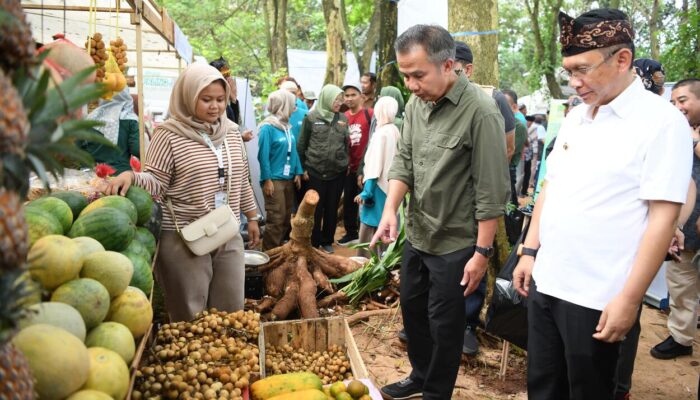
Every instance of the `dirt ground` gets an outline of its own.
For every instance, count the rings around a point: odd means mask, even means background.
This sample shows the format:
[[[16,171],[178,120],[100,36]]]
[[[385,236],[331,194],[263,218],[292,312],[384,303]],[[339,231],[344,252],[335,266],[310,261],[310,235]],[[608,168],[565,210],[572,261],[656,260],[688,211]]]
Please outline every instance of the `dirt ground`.
[[[649,352],[652,347],[665,339],[668,335],[666,324],[667,317],[665,313],[652,307],[644,306],[641,319],[642,329],[636,360],[631,393],[633,400],[697,400],[698,376],[700,372],[700,338],[696,338],[694,345],[694,355],[690,357],[682,357],[675,360],[657,360],[650,356]],[[500,366],[502,342],[480,331],[481,353],[475,357],[463,357],[453,398],[463,400],[527,400],[526,387],[526,355],[522,350],[511,348],[505,382],[501,381],[498,376]],[[401,319],[400,312],[384,317],[374,317],[356,324],[352,328],[357,345],[373,381],[377,387],[404,378],[410,371],[410,364],[407,358],[405,345],[397,339],[397,334],[401,327]],[[355,255],[355,251],[334,245],[337,255],[350,256]],[[342,228],[339,228],[338,237],[343,236]]]

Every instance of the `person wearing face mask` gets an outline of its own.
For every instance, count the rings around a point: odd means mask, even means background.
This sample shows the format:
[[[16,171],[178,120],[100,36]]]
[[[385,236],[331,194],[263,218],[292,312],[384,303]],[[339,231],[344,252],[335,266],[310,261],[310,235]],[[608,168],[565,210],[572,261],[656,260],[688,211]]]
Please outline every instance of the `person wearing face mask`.
[[[290,221],[294,204],[295,190],[301,188],[301,176],[303,172],[297,151],[297,138],[292,134],[289,120],[295,105],[295,95],[285,90],[279,90],[269,94],[267,110],[270,114],[259,126],[259,145],[258,158],[260,166],[260,179],[265,197],[266,219],[266,227],[263,237],[263,250],[269,250],[281,245],[285,233],[290,227]]]
[[[349,163],[349,132],[347,118],[343,113],[339,112],[344,101],[344,93],[340,88],[334,85],[327,85],[322,88],[317,104],[314,109],[308,113],[303,122],[297,149],[304,172],[304,180],[308,181],[308,189],[312,189],[319,193],[319,201],[315,211],[314,224],[312,235],[312,245],[319,248],[328,253],[333,253],[334,236],[337,225],[337,211]]]
[[[200,256],[193,254],[177,231],[223,204],[228,204],[237,219],[242,211],[248,219],[249,244],[254,248],[259,240],[257,208],[249,178],[249,169],[238,126],[225,115],[227,101],[230,97],[230,88],[222,74],[213,67],[203,64],[191,64],[177,79],[170,98],[169,118],[157,128],[148,150],[143,172],[138,173],[127,171],[111,180],[105,191],[109,195],[125,195],[132,184],[148,190],[166,211],[172,203],[172,211],[163,213],[162,229],[155,273],[156,280],[164,292],[165,306],[171,321],[190,321],[196,313],[214,307],[223,311],[232,312],[243,309],[244,293],[244,265],[243,242],[240,233],[225,244],[208,254]]]

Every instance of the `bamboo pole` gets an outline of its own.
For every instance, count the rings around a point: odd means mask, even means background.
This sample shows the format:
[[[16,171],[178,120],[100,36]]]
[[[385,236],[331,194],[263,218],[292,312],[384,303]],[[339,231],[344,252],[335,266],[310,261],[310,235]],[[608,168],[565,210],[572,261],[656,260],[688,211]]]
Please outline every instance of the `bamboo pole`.
[[[137,66],[137,83],[138,103],[139,145],[141,166],[145,166],[146,159],[145,138],[144,115],[144,104],[143,81],[143,59],[142,54],[143,50],[142,45],[142,30],[140,8],[136,7],[135,17],[131,22],[136,25],[136,44]]]

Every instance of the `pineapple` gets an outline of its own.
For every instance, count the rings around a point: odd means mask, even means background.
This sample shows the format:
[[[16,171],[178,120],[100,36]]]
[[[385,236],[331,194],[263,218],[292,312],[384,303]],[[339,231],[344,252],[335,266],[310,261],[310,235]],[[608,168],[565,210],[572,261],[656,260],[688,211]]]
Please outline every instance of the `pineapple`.
[[[8,191],[4,188],[0,188],[0,271],[5,270],[13,269],[22,264],[26,260],[27,252],[28,235],[21,202],[18,193]]]
[[[4,154],[8,153],[23,156],[29,125],[27,116],[24,110],[22,101],[8,76],[7,76],[0,70],[0,91],[3,95],[0,98],[0,154]]]
[[[38,295],[36,284],[29,278],[26,266],[27,244],[27,230],[22,208],[29,188],[29,176],[32,171],[48,185],[48,173],[58,178],[63,172],[63,167],[57,160],[57,155],[86,166],[95,165],[89,154],[79,149],[75,144],[76,140],[94,141],[112,147],[112,143],[92,130],[98,122],[71,119],[73,112],[89,102],[97,99],[105,92],[100,84],[81,84],[94,68],[77,73],[60,84],[49,87],[50,72],[39,67],[47,53],[34,57],[34,40],[18,0],[0,0],[0,400],[11,399],[29,400],[35,397],[31,372],[25,358],[12,344],[11,340],[18,328],[19,321],[27,311],[27,307]]]
[[[3,271],[0,277],[0,400],[10,399],[25,400],[35,399],[33,378],[26,359],[22,353],[9,341],[17,330],[19,320],[26,314],[27,301],[33,294],[32,281],[23,276],[25,273],[24,268],[19,267],[13,270]]]
[[[0,0],[0,55],[0,67],[6,71],[14,70],[31,64],[34,58],[35,48],[35,43],[33,39],[31,30],[21,6],[20,0]]]

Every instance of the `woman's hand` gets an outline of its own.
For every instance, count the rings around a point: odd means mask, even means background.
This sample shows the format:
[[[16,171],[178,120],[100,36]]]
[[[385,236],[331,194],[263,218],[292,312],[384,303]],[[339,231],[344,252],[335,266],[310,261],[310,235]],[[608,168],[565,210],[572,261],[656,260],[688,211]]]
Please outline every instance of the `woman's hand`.
[[[260,231],[259,226],[257,221],[248,220],[248,248],[252,249],[256,248],[260,242]]]
[[[295,186],[297,190],[301,189],[301,175],[296,175],[293,180]]]
[[[305,181],[309,181],[309,177],[308,172],[305,171],[303,175],[303,178],[301,178]]]
[[[274,192],[274,185],[272,181],[273,180],[267,180],[265,181],[263,187],[263,192],[265,195],[270,197],[273,196]]]
[[[253,139],[253,131],[249,129],[247,129],[241,133],[242,140],[245,142],[248,142]]]
[[[354,198],[354,202],[361,205],[364,202],[361,196],[359,195],[358,195]]]
[[[109,182],[104,190],[104,194],[109,195],[118,195],[125,196],[128,191],[129,187],[134,183],[135,175],[133,171],[126,171],[115,177],[109,180]]]

